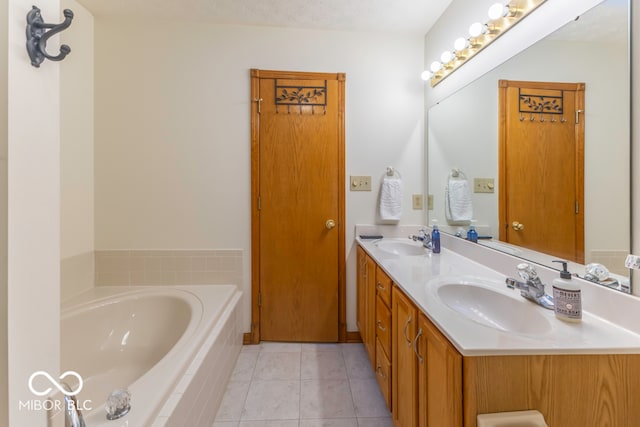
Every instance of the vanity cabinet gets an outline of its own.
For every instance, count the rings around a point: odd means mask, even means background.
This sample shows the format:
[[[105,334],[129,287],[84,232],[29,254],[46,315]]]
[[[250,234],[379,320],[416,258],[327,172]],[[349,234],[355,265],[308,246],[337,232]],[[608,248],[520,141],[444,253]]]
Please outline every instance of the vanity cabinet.
[[[376,355],[376,376],[386,403],[388,408],[391,410],[391,381],[392,375],[391,371],[392,349],[392,325],[391,302],[391,293],[393,282],[385,272],[377,265],[376,274],[376,292],[375,315]]]
[[[417,375],[418,361],[413,348],[413,343],[416,336],[418,317],[418,311],[414,304],[406,296],[401,290],[394,286],[392,293],[392,399],[392,418],[395,427],[417,427],[418,403],[418,379]]]
[[[376,369],[376,358],[375,354],[376,350],[375,343],[375,309],[376,287],[376,270],[378,267],[374,260],[358,245],[357,252],[357,323],[360,333],[362,341],[366,349],[373,368]]]
[[[477,414],[535,409],[542,413],[549,427],[582,427],[589,426],[640,427],[640,405],[636,404],[640,392],[640,354],[559,354],[462,356],[448,339],[376,263],[371,257],[358,246],[358,324],[370,357],[383,395],[391,408],[394,427],[476,427]]]
[[[462,427],[462,356],[424,314],[420,313],[418,320],[418,330],[416,335],[414,348],[418,362],[418,427]]]

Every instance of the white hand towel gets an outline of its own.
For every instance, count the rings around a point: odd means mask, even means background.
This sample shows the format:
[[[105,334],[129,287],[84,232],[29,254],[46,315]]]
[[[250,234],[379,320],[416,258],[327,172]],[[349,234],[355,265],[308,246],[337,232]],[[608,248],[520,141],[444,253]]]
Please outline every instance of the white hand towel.
[[[382,220],[400,220],[402,212],[402,179],[390,177],[385,177],[382,182],[379,201],[379,213]]]
[[[470,221],[473,216],[472,200],[469,183],[466,179],[449,179],[446,198],[446,216],[449,221]]]

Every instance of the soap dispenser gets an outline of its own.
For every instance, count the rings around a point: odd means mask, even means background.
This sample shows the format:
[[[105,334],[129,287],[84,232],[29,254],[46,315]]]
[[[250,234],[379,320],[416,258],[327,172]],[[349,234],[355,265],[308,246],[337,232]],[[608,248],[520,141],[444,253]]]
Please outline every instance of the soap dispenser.
[[[472,242],[477,243],[478,239],[478,235],[476,229],[475,231],[475,227],[474,220],[471,220],[471,224],[469,229],[467,233],[467,240],[471,241]]]
[[[431,238],[432,250],[433,253],[437,254],[441,252],[440,233],[437,224],[437,220],[432,220],[433,223],[432,228]]]
[[[554,309],[556,317],[562,320],[572,322],[580,322],[582,318],[581,291],[577,282],[572,279],[572,275],[567,269],[567,261],[553,260],[563,265],[563,269],[560,273],[560,278],[553,279],[553,287]]]

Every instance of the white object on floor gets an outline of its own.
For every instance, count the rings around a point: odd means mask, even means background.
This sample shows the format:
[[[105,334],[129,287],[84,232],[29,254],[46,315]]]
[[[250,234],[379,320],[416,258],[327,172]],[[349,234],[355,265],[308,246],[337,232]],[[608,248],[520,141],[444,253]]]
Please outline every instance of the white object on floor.
[[[385,176],[382,182],[379,201],[379,213],[382,220],[400,220],[402,212],[402,180],[399,178]]]
[[[506,412],[487,414],[482,414],[477,416],[477,427],[548,427],[541,413],[535,410],[529,410],[527,411]]]

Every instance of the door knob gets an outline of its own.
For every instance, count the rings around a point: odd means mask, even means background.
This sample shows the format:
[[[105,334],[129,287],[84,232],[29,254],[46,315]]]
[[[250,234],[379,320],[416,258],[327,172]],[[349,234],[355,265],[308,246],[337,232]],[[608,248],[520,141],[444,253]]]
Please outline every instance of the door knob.
[[[519,221],[514,221],[512,224],[512,228],[516,231],[520,231],[524,229],[524,224],[517,222]]]
[[[328,229],[329,230],[334,228],[336,224],[334,220],[330,219],[326,221],[325,225],[326,229]]]

